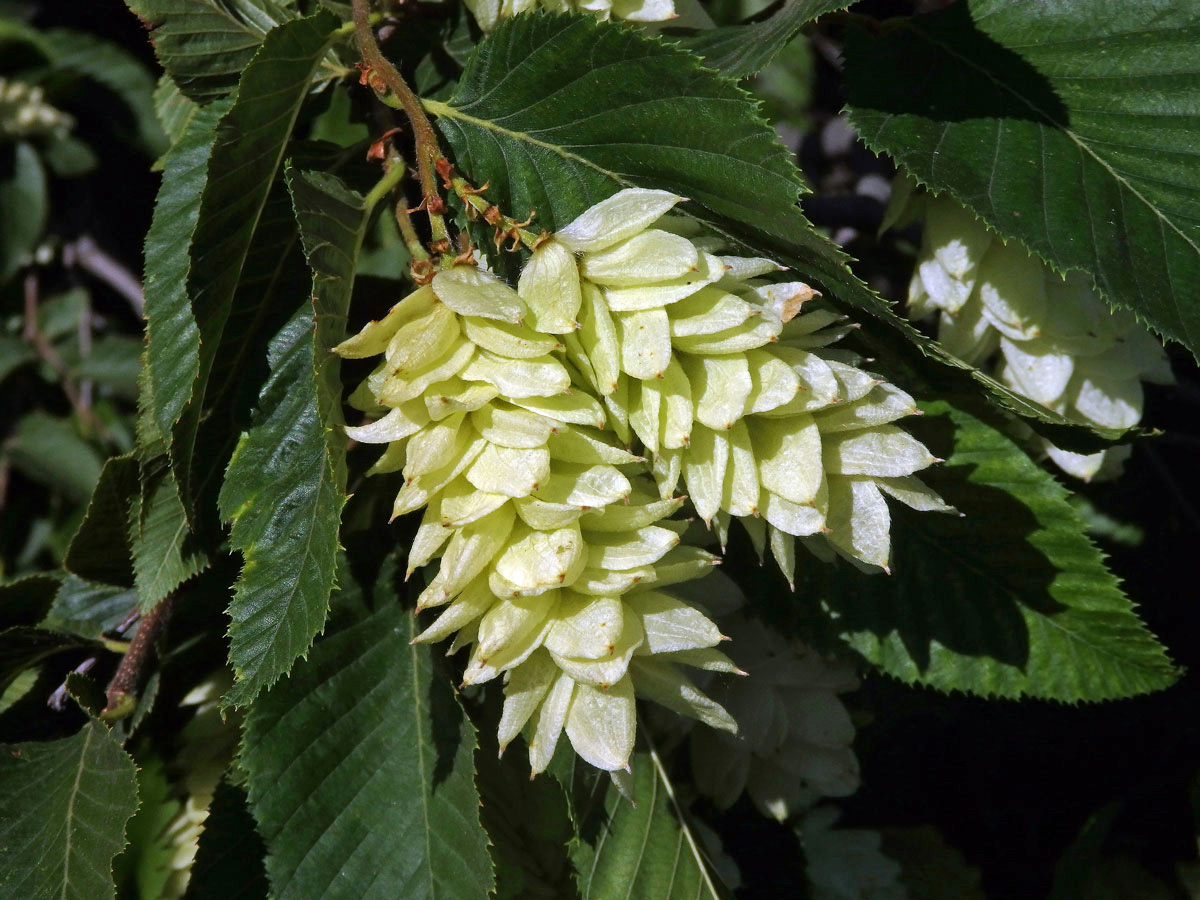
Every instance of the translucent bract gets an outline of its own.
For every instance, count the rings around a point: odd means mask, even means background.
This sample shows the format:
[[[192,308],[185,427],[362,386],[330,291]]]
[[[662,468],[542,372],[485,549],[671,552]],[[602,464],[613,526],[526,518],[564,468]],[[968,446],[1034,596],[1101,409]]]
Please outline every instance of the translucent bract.
[[[1129,428],[1140,421],[1143,404],[1142,382],[1170,383],[1172,376],[1163,346],[1130,312],[1110,310],[1082,273],[1071,272],[1064,279],[1013,241],[1004,243],[967,209],[947,195],[935,197],[915,192],[907,185],[897,191],[892,216],[900,220],[923,219],[924,238],[908,293],[910,314],[914,319],[937,314],[939,340],[964,361],[984,367],[1013,390],[1078,422],[1111,428]],[[1067,473],[1083,479],[1116,477],[1130,451],[1126,446],[1083,455],[1045,444],[1047,454]]]
[[[817,555],[841,554],[864,566],[887,569],[890,555],[890,520],[885,495],[922,510],[950,510],[913,475],[937,460],[920,443],[892,423],[917,411],[911,396],[862,369],[857,354],[834,347],[853,327],[818,299],[815,291],[801,281],[767,281],[764,276],[779,277],[782,267],[768,259],[729,256],[720,241],[691,220],[668,214],[681,198],[662,191],[627,189],[597,204],[536,250],[531,267],[558,272],[560,296],[580,299],[577,331],[563,335],[567,357],[604,403],[612,427],[624,443],[636,442],[653,461],[652,469],[662,497],[684,488],[700,518],[715,527],[723,545],[731,517],[742,518],[761,553],[768,546],[790,580],[794,569],[794,538],[801,538]],[[563,246],[578,256],[575,269],[561,264]],[[539,279],[539,299],[549,291]]]
[[[707,551],[679,545],[685,523],[669,520],[684,498],[661,495],[639,457],[614,438],[603,405],[586,390],[553,331],[572,323],[569,297],[555,296],[535,316],[516,292],[490,274],[471,265],[439,271],[430,286],[420,288],[336,349],[346,357],[383,357],[351,400],[374,420],[346,431],[356,441],[387,445],[373,472],[402,471],[405,481],[393,504],[394,516],[424,510],[408,559],[408,574],[439,560],[417,606],[442,610],[417,640],[432,641],[454,636],[452,647],[471,646],[464,685],[504,678],[506,698],[498,733],[501,749],[524,730],[534,773],[547,767],[563,731],[580,757],[604,770],[627,767],[636,732],[635,696],[642,695],[722,728],[736,728],[730,716],[698,690],[676,665],[680,653],[714,648],[723,638],[704,614],[670,594],[668,585],[705,574],[717,560]]]

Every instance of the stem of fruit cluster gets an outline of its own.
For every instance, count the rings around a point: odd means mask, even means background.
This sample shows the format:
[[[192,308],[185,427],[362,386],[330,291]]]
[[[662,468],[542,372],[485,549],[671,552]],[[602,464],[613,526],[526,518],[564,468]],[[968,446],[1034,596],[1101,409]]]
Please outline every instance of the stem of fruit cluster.
[[[441,209],[445,206],[438,191],[434,166],[441,155],[436,134],[417,97],[394,66],[383,56],[371,28],[370,0],[353,0],[354,29],[359,51],[365,65],[366,82],[378,93],[383,95],[384,89],[391,92],[410,121],[415,139],[417,168],[423,196],[423,204],[428,214],[434,243],[449,242],[449,235]]]
[[[533,211],[526,221],[518,221],[511,217],[503,214],[496,205],[490,203],[481,196],[487,185],[482,188],[476,189],[460,175],[452,174],[445,180],[447,184],[466,205],[477,213],[496,229],[496,241],[499,246],[506,238],[515,241],[512,249],[516,249],[517,242],[533,250],[548,237],[547,232],[543,231],[536,233],[525,227],[532,221]]]
[[[163,632],[174,606],[174,595],[169,595],[143,616],[139,626],[106,690],[106,705],[101,714],[101,719],[112,720],[122,718],[131,714],[136,703],[136,693],[158,638]]]

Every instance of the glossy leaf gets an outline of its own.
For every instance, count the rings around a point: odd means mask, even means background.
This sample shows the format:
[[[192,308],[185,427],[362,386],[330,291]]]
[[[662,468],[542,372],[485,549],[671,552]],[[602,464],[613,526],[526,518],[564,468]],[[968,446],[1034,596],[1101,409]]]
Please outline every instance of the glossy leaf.
[[[266,35],[275,26],[296,17],[291,0],[230,0],[127,0],[131,9],[154,28],[153,41],[159,61],[187,97],[200,103],[207,103],[230,92]]]
[[[217,102],[195,113],[165,159],[163,176],[151,224],[145,240],[145,314],[147,321],[147,347],[144,357],[144,375],[153,398],[148,412],[161,434],[169,434],[189,399],[198,370],[199,337],[187,290],[190,266],[189,247],[199,214],[201,197],[206,181],[208,164],[216,134],[216,126],[228,105]]]
[[[149,464],[143,467],[144,495],[138,507],[137,515],[131,524],[133,564],[139,607],[144,611],[148,611],[186,581],[208,566],[208,557],[189,528],[174,476],[169,470],[146,472],[160,466]]]
[[[230,659],[238,679],[226,702],[243,704],[281,675],[307,648],[324,623],[334,579],[341,508],[345,501],[345,437],[341,427],[339,358],[329,350],[343,339],[356,262],[370,214],[363,200],[332,176],[291,172],[290,180],[296,216],[313,273],[314,310],[305,302],[271,344],[271,374],[262,391],[254,423],[238,445],[221,491],[221,513],[233,522],[230,542],[244,554],[245,566],[230,608]]]
[[[0,894],[25,900],[103,900],[114,896],[111,863],[124,844],[125,824],[137,808],[136,767],[105,725],[90,720],[77,735],[57,741],[8,745],[0,755]]]
[[[200,496],[214,477],[212,465],[222,453],[223,439],[218,422],[215,436],[201,433],[206,409],[230,403],[224,394],[233,378],[244,391],[245,371],[232,371],[237,347],[256,336],[251,322],[230,330],[230,348],[225,335],[239,288],[260,280],[268,283],[284,274],[275,271],[285,254],[275,247],[278,218],[265,213],[297,115],[337,20],[323,11],[311,17],[290,21],[272,30],[243,72],[235,101],[218,123],[191,243],[187,285],[199,339],[198,368],[187,404],[172,431],[171,455],[182,498],[193,522],[202,521],[206,511],[199,510]],[[262,297],[269,292],[262,283],[253,284],[253,303],[236,307],[239,315],[268,314],[272,309]],[[156,403],[167,402],[155,384]]]
[[[1126,4],[1118,10],[1101,0],[1034,5],[991,0],[970,0],[872,36],[853,31],[845,49],[851,119],[870,147],[893,155],[922,182],[939,191],[949,191],[1004,236],[1018,238],[1058,270],[1084,269],[1113,304],[1132,310],[1160,332],[1200,354],[1200,173],[1196,164],[1195,111],[1200,102],[1200,27],[1192,3]]]
[[[836,625],[853,647],[881,669],[901,680],[949,690],[1007,697],[1027,696],[1071,702],[1107,700],[1169,687],[1178,675],[1161,646],[1138,617],[1068,499],[1069,493],[1000,431],[943,401],[925,405],[926,416],[915,430],[946,463],[923,472],[921,477],[963,515],[912,513],[892,503],[894,544],[891,576],[864,577],[843,566],[812,565],[798,592],[819,597],[838,617]]]

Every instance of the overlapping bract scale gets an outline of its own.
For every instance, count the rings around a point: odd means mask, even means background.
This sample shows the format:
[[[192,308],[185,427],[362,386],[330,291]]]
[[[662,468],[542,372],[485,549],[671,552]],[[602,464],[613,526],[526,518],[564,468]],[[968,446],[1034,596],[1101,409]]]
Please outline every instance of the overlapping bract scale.
[[[467,5],[482,30],[488,32],[494,29],[501,19],[528,12],[540,11],[564,13],[591,13],[601,20],[618,19],[634,22],[661,22],[676,18],[675,0],[467,0]]]
[[[733,721],[677,668],[698,651],[705,665],[725,658],[714,648],[723,638],[703,613],[672,595],[669,585],[708,573],[717,558],[702,550],[679,544],[684,523],[670,519],[684,500],[658,491],[643,458],[627,450],[606,427],[607,413],[568,360],[559,334],[574,324],[570,299],[529,306],[505,283],[473,265],[447,268],[336,349],[345,357],[382,357],[376,368],[350,398],[372,420],[346,430],[358,442],[386,445],[373,471],[402,471],[405,480],[394,501],[393,516],[423,511],[408,557],[409,576],[426,566],[432,575],[418,599],[418,608],[440,610],[418,641],[454,638],[452,648],[472,647],[463,682],[471,685],[503,677],[506,697],[498,738],[502,748],[524,730],[534,773],[546,768],[563,731],[581,757],[604,770],[626,768],[636,733],[635,697],[641,695],[720,728],[735,729]]]
[[[1141,420],[1144,382],[1168,383],[1173,379],[1162,344],[1128,312],[1112,312],[1082,273],[1072,272],[1064,279],[1013,241],[1004,243],[967,209],[947,195],[935,197],[914,191],[910,182],[899,180],[890,216],[897,221],[923,220],[924,238],[908,293],[910,316],[938,315],[938,338],[953,353],[971,364],[985,366],[1013,390],[1078,422],[1113,428],[1129,428]],[[1130,451],[1127,445],[1085,455],[1046,445],[1046,452],[1062,470],[1082,479],[1116,477]]]
[[[852,326],[815,299],[817,293],[800,281],[765,281],[783,270],[771,260],[725,255],[720,242],[691,220],[669,214],[680,198],[664,191],[627,189],[596,205],[535,250],[518,290],[532,309],[553,308],[555,298],[568,298],[580,328],[563,335],[567,358],[604,403],[611,426],[621,440],[644,447],[662,497],[685,490],[698,514],[724,537],[731,517],[742,518],[762,553],[768,546],[790,579],[794,568],[794,538],[801,538],[817,555],[841,554],[866,567],[887,568],[890,552],[888,496],[922,510],[950,509],[913,474],[936,461],[920,443],[892,423],[917,411],[911,396],[857,367],[860,358],[833,346]]]

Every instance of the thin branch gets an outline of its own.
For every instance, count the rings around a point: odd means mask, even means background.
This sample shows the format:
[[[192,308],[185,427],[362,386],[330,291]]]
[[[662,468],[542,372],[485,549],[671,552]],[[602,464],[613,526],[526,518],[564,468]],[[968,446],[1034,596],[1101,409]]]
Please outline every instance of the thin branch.
[[[416,161],[423,197],[423,204],[428,214],[435,246],[445,242],[449,246],[449,235],[442,212],[444,203],[438,191],[435,167],[441,153],[436,134],[417,97],[394,66],[382,55],[372,29],[369,6],[370,0],[353,0],[353,11],[356,41],[365,65],[364,81],[378,93],[383,95],[385,87],[395,97],[411,123],[416,147]]]
[[[143,677],[144,671],[151,658],[157,640],[162,633],[169,619],[174,606],[174,595],[169,595],[157,604],[150,612],[143,616],[139,627],[106,689],[106,704],[100,718],[111,719],[123,718],[132,712],[136,702],[136,693]]]
[[[63,262],[67,267],[78,266],[107,285],[127,300],[132,309],[140,317],[143,313],[145,303],[142,284],[129,270],[99,247],[90,235],[83,235],[75,241],[63,247]]]
[[[41,332],[38,323],[38,309],[40,285],[36,269],[29,269],[24,280],[24,337],[33,347],[38,356],[58,374],[61,387],[72,407],[89,429],[98,434],[103,434],[106,430],[88,407],[71,377],[70,370],[57,352]]]

